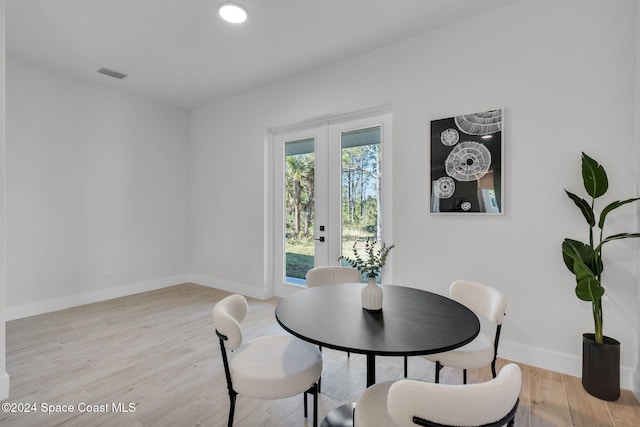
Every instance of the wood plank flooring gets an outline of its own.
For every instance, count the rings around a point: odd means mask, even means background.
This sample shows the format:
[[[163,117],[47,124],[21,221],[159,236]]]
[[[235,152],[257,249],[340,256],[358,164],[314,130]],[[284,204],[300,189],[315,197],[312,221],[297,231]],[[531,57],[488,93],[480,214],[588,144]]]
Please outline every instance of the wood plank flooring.
[[[225,426],[228,414],[228,399],[220,352],[211,315],[212,306],[229,293],[193,284],[185,284],[164,289],[7,322],[7,370],[11,378],[10,398],[4,401],[15,409],[34,409],[28,413],[0,412],[0,425],[24,427],[35,426],[108,426],[127,427],[154,426]],[[631,391],[623,390],[621,398],[615,402],[605,402],[588,395],[577,378],[521,364],[523,375],[521,401],[516,420],[516,426],[596,426],[623,427],[640,426],[640,405]],[[323,387],[319,407],[320,420],[329,411],[344,402],[354,401],[365,388],[366,362],[364,356],[324,349]],[[311,426],[303,417],[302,396],[275,401],[256,400],[238,396],[235,426]],[[274,311],[278,298],[265,301],[249,299],[250,308],[244,326],[245,340],[265,335],[285,333],[275,321]],[[377,358],[377,381],[402,378],[403,373],[402,358]],[[410,358],[409,377],[433,381],[434,365],[419,357]],[[445,368],[442,372],[442,382],[461,384],[462,372]],[[489,368],[469,372],[469,382],[487,381],[491,376]],[[73,405],[75,412],[65,412],[63,407],[54,405]],[[85,409],[106,410],[110,412],[89,412]],[[54,410],[50,415],[42,412],[47,408]],[[508,362],[499,359],[499,367]]]

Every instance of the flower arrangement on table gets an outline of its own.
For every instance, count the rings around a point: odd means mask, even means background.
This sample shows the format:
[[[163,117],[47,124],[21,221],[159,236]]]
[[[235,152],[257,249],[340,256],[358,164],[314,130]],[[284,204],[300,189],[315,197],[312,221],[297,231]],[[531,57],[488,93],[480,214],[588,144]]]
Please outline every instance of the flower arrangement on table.
[[[338,260],[345,260],[349,265],[368,277],[377,277],[387,261],[387,257],[391,251],[396,245],[387,246],[384,242],[380,243],[368,239],[364,246],[364,251],[358,250],[358,242],[353,242],[353,259],[342,255]]]
[[[351,267],[355,268],[362,274],[368,276],[368,283],[361,291],[362,306],[365,310],[372,311],[378,311],[382,310],[383,294],[382,288],[375,283],[375,279],[380,273],[380,271],[385,264],[388,254],[395,245],[387,246],[384,242],[380,243],[367,239],[363,250],[357,246],[357,241],[353,246],[353,258],[342,256],[338,260],[344,259]]]
[[[358,242],[354,242],[353,247],[353,258],[342,256],[338,260],[344,260],[352,267],[357,269],[360,273],[369,277],[377,277],[380,273],[380,271],[385,264],[388,254],[396,245],[387,246],[384,242],[380,243],[367,239],[364,250],[357,247]]]

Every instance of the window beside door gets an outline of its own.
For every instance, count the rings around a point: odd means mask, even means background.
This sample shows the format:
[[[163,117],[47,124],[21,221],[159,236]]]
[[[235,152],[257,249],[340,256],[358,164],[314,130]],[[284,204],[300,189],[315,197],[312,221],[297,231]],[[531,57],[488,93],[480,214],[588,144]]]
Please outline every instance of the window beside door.
[[[314,266],[314,242],[315,194],[315,166],[314,137],[304,139],[285,142],[285,177],[284,181],[285,191],[285,276],[288,283],[306,284],[305,277],[307,271]]]
[[[380,153],[381,137],[381,126],[341,132],[341,212],[342,236],[341,255],[354,258],[353,247],[363,248],[366,240],[382,240],[381,183],[381,157]]]

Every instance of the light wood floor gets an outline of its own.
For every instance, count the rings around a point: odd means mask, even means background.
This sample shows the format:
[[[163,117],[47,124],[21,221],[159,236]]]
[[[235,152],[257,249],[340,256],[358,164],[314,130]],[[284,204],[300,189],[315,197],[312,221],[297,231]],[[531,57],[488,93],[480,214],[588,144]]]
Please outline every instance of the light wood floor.
[[[221,358],[211,314],[213,305],[229,293],[192,284],[186,284],[164,289],[7,322],[7,370],[11,378],[10,398],[2,403],[15,403],[14,410],[27,403],[36,413],[0,413],[0,426],[113,426],[123,427],[146,426],[225,426],[228,413],[228,399]],[[578,378],[520,364],[523,372],[521,402],[516,421],[516,426],[610,426],[623,427],[640,426],[640,406],[631,392],[624,389],[618,402],[604,402],[585,394]],[[348,359],[345,353],[325,349],[322,393],[319,406],[320,420],[329,411],[343,402],[354,401],[365,388],[366,366],[364,356],[353,354]],[[238,396],[235,426],[310,426],[303,416],[301,396],[277,401],[256,400]],[[274,311],[278,298],[267,301],[249,299],[250,309],[244,324],[245,340],[263,335],[284,333],[275,320]],[[402,378],[402,358],[377,358],[377,381]],[[409,376],[432,381],[434,365],[418,356],[410,359]],[[73,405],[76,412],[42,413],[43,405]],[[108,406],[110,413],[80,413],[81,404]],[[469,382],[485,381],[491,377],[489,368],[470,372]],[[442,372],[443,382],[461,383],[461,373],[445,368]],[[111,404],[121,404],[128,409],[130,402],[136,411],[115,413]]]

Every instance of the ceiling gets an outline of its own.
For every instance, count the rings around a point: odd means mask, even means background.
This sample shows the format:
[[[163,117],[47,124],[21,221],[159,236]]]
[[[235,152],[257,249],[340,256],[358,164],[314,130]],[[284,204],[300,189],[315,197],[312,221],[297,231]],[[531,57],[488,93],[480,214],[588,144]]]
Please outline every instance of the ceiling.
[[[217,7],[226,0],[6,0],[6,54],[75,75],[85,79],[154,98],[181,107],[194,107],[335,62],[511,3],[517,0],[235,0],[248,10],[249,18],[244,24],[228,24],[217,16]],[[96,73],[101,66],[128,74],[125,79],[119,80]]]

